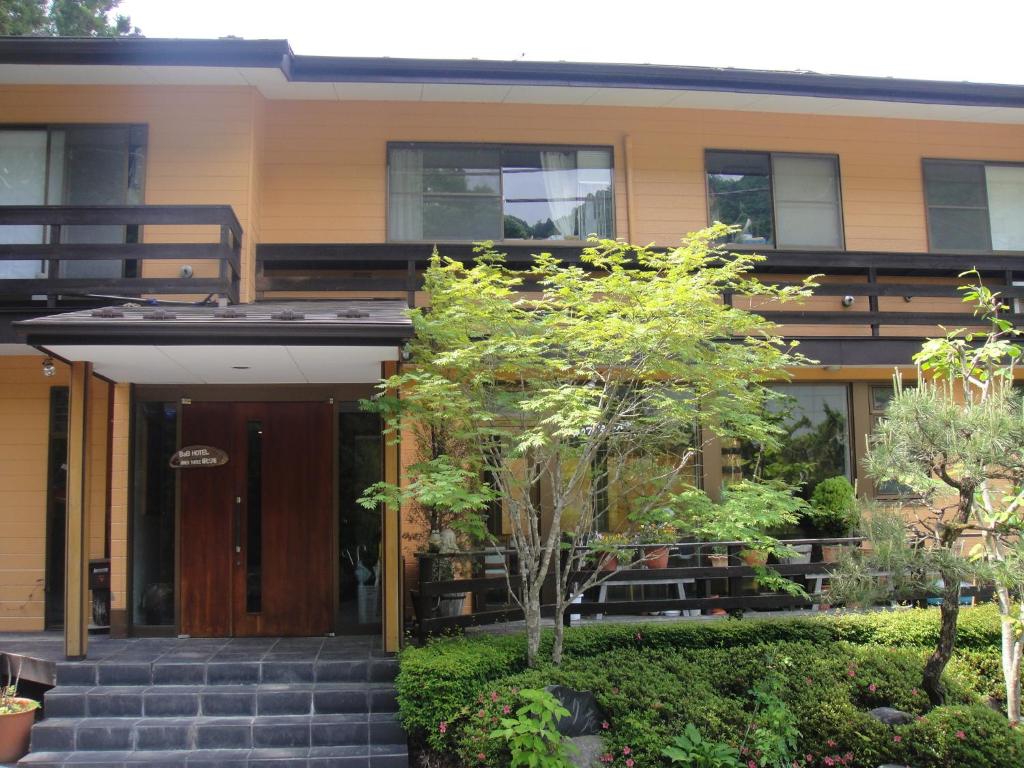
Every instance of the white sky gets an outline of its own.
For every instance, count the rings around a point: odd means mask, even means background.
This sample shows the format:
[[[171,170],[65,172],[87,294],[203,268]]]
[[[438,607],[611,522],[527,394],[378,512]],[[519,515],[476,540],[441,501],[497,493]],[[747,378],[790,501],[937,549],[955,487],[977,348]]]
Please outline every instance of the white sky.
[[[808,70],[829,73],[1024,84],[1024,0],[687,0],[209,0],[123,0],[120,8],[147,37],[217,37],[234,34],[248,39],[287,38],[296,53],[314,55],[551,60],[650,63],[784,70]]]

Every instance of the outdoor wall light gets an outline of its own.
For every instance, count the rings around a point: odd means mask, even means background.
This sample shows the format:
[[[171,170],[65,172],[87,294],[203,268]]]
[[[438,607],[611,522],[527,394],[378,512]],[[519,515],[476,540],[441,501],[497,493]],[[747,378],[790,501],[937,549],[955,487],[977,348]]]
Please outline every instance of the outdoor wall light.
[[[855,302],[855,296],[847,295],[842,298],[841,302],[843,307],[848,307],[852,306]]]
[[[43,375],[46,377],[53,377],[56,372],[56,368],[52,358],[46,357],[42,362],[41,370]]]

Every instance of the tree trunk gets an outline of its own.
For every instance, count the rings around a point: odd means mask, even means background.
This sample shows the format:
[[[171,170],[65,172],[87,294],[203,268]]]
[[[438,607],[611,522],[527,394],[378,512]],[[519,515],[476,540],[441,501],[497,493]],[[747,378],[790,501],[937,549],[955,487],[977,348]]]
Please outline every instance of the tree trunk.
[[[960,584],[958,576],[943,574],[943,602],[940,609],[940,633],[938,645],[926,664],[923,675],[922,686],[932,706],[941,706],[945,701],[945,690],[941,677],[952,655],[956,640],[959,609]]]
[[[1024,654],[1024,636],[1018,636],[1014,619],[1006,609],[1001,617],[1002,665],[1007,701],[1007,716],[1011,726],[1020,723],[1021,707],[1021,674],[1022,654]],[[1004,587],[996,587],[1001,608],[1005,605],[1012,609],[1012,600],[1008,590]],[[1024,608],[1022,606],[1020,619],[1024,619]]]
[[[565,627],[563,622],[565,611],[567,607],[566,602],[560,594],[556,600],[554,615],[554,636],[551,656],[552,662],[556,666],[561,664],[563,655]]]
[[[530,668],[537,668],[539,661],[541,634],[541,598],[539,590],[535,590],[532,585],[524,589],[524,615],[527,633],[527,663]]]

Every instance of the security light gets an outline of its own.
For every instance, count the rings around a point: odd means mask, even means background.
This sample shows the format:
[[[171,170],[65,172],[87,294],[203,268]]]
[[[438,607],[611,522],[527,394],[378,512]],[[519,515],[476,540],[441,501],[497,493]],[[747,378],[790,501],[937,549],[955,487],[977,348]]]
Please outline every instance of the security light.
[[[56,368],[52,358],[46,357],[42,362],[42,374],[46,377],[53,377],[56,372]]]

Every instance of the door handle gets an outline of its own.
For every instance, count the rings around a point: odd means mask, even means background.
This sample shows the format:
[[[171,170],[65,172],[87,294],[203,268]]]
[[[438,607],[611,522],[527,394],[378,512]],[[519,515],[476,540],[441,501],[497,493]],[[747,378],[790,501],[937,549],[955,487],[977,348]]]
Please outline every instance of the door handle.
[[[241,541],[241,510],[242,500],[241,496],[235,496],[233,528],[234,540],[234,551],[236,555],[236,565],[240,565]]]

